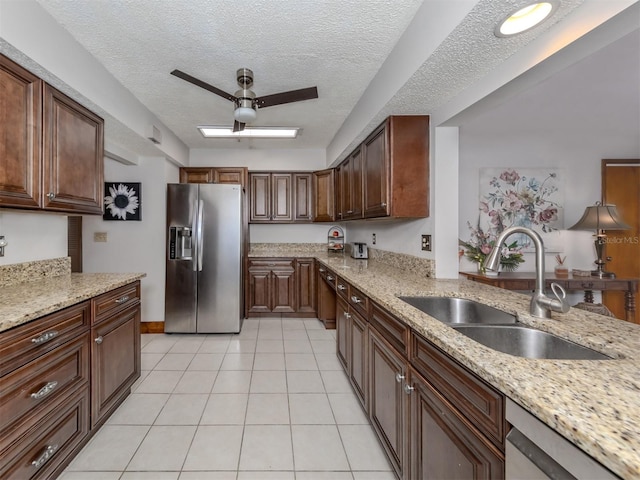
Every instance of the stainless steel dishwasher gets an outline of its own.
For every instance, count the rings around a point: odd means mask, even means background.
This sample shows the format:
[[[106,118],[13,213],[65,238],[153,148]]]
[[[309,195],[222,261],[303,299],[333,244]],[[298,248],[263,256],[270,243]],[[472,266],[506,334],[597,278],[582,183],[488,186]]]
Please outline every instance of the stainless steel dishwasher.
[[[610,471],[510,399],[506,399],[506,419],[513,427],[506,436],[505,467],[505,476],[507,480],[539,480],[543,479],[566,480],[572,479],[587,480],[612,480],[620,478]]]

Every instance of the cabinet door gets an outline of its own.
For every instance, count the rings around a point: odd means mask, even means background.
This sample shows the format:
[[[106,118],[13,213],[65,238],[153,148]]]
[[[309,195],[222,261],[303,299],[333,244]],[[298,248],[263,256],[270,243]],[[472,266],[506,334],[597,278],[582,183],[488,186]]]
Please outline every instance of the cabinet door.
[[[347,303],[339,294],[336,298],[336,326],[337,356],[344,369],[348,373],[349,371],[349,343],[351,316],[349,313],[349,308]]]
[[[313,195],[314,205],[313,222],[326,222],[335,221],[335,191],[334,168],[313,173]]]
[[[344,162],[336,167],[335,172],[335,192],[336,214],[336,220],[343,220],[346,213],[349,193],[348,186],[348,169]]]
[[[247,310],[250,313],[267,313],[271,312],[271,269],[255,269],[250,267],[248,274]]]
[[[349,373],[350,379],[358,398],[365,409],[368,410],[368,393],[367,389],[368,385],[367,377],[368,369],[368,358],[367,354],[368,350],[368,331],[367,322],[351,308],[350,337],[350,350],[349,354],[350,358],[349,362],[350,366]]]
[[[480,433],[459,415],[447,401],[427,382],[411,369],[409,380],[414,389],[410,396],[410,415],[409,419],[411,454],[410,478],[459,479],[492,479],[499,480],[504,478],[504,457],[496,448],[486,441]]]
[[[271,221],[271,178],[269,173],[249,173],[250,191],[250,222],[255,223],[263,223]]]
[[[297,303],[296,308],[296,313],[316,313],[316,292],[315,261],[311,257],[310,259],[297,259],[295,272],[296,290]]]
[[[40,184],[42,84],[40,79],[0,54],[0,99],[2,103],[0,110],[0,157],[3,167],[0,171],[0,207],[13,206],[37,208],[41,206]]]
[[[140,303],[97,324],[92,329],[91,376],[91,424],[92,428],[102,422],[119,404],[126,397],[132,385],[140,374]]]
[[[290,173],[273,173],[271,176],[271,220],[278,222],[291,222],[293,219],[293,207],[292,176]]]
[[[403,359],[372,327],[369,331],[369,340],[370,370],[369,374],[370,386],[370,397],[369,402],[371,422],[381,440],[394,469],[400,479],[405,478],[406,456],[405,440],[407,418],[406,417],[408,396],[404,392],[406,365]],[[449,477],[417,477],[418,478],[455,478]]]
[[[364,148],[363,159],[363,197],[364,201],[363,212],[365,218],[384,216],[389,215],[389,156],[387,136],[386,123],[384,123],[367,138],[363,144]]]
[[[271,311],[274,313],[294,313],[296,308],[295,283],[295,272],[292,266],[290,267],[274,267],[271,273],[272,293],[272,306]]]
[[[297,222],[308,222],[312,221],[313,214],[312,179],[312,173],[294,173],[292,177],[293,185],[294,220]]]
[[[349,188],[349,200],[348,207],[345,218],[352,219],[362,218],[363,212],[363,159],[362,150],[358,149],[350,156],[348,176]]]
[[[207,167],[184,167],[180,169],[180,183],[214,183],[215,179],[215,173],[213,168]]]
[[[217,167],[213,169],[214,171],[214,183],[233,184],[239,184],[244,187],[247,183],[247,167]]]
[[[103,120],[99,117],[52,87],[45,84],[44,91],[43,140],[43,206],[47,209],[80,213],[103,214],[104,183]]]

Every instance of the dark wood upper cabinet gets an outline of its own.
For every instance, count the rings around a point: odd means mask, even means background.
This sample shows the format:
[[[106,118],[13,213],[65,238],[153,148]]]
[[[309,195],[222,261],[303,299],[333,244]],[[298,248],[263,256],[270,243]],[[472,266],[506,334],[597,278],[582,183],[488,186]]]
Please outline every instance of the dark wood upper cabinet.
[[[104,193],[104,146],[103,120],[65,95],[46,84],[44,90],[43,155],[43,206],[50,210],[68,211],[86,213],[102,214]]]
[[[41,208],[40,182],[41,134],[42,95],[42,80],[0,54],[0,96],[2,107],[0,111],[0,157],[3,167],[0,171],[0,206],[16,206],[30,208]]]
[[[273,173],[271,176],[271,220],[278,222],[289,222],[294,219],[293,208],[294,203],[292,185],[293,181],[291,173]]]
[[[294,192],[294,220],[297,222],[311,222],[313,219],[313,180],[313,173],[294,173],[292,177]]]
[[[429,116],[389,116],[363,143],[363,213],[365,218],[369,218],[389,216],[399,218],[415,218],[428,217],[429,213]]]
[[[363,213],[362,205],[363,201],[362,168],[362,149],[358,148],[346,159],[340,164],[337,170],[338,180],[337,178],[338,188],[337,215],[339,220],[360,219]]]
[[[250,210],[249,223],[311,223],[314,210],[314,200],[313,195],[312,172],[249,172],[250,196]]]
[[[248,171],[247,167],[182,167],[180,170],[180,183],[220,183],[239,184],[246,188],[248,181]]]
[[[335,221],[335,180],[334,169],[327,169],[325,170],[313,172],[313,199],[314,201],[313,222],[331,222]]]

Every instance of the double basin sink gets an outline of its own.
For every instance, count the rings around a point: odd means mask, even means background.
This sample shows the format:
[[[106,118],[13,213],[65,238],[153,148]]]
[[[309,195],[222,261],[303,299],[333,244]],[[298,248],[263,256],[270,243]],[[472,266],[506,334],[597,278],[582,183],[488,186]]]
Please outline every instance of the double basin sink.
[[[402,296],[398,298],[425,313],[450,326],[459,332],[488,347],[501,352],[520,357],[538,359],[608,360],[610,357],[552,334],[522,325],[513,315],[483,304],[467,299],[451,297],[410,297]]]

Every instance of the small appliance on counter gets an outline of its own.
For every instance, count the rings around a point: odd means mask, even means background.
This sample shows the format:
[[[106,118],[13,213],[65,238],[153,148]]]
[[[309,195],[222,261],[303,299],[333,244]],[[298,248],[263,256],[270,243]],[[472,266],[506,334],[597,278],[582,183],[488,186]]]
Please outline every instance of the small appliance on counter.
[[[368,248],[366,243],[360,243],[356,242],[351,245],[351,257],[357,259],[368,259]]]
[[[344,253],[344,232],[342,228],[338,226],[332,226],[328,232],[328,252],[339,253]]]

